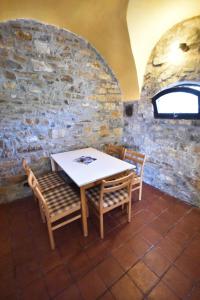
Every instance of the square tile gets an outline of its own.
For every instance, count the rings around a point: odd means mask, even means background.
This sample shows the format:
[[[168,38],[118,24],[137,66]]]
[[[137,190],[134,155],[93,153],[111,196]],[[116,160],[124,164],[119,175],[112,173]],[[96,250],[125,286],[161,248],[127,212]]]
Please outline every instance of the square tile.
[[[133,219],[134,221],[137,220],[139,221],[140,219],[142,223],[145,224],[152,222],[156,217],[156,215],[154,213],[147,209],[143,209],[140,211],[134,215],[133,214]],[[133,210],[134,212],[134,207]]]
[[[103,281],[108,288],[111,284],[112,284],[123,275],[124,271],[118,262],[111,256],[109,256],[109,257],[102,261],[96,268],[96,270],[99,276]],[[126,253],[123,254],[126,255]]]
[[[16,249],[13,252],[14,261],[15,265],[23,264],[35,259],[35,253],[34,248],[35,248],[33,243],[29,243],[31,244],[25,244],[20,247]]]
[[[92,258],[97,258],[102,259],[106,257],[109,252],[109,251],[106,246],[106,244],[104,240],[100,240],[94,243],[86,249],[86,254],[89,256],[87,257],[94,259]]]
[[[29,262],[19,265],[16,266],[16,276],[17,284],[22,288],[28,285],[32,282],[42,277],[42,273],[37,262],[33,261],[29,261]]]
[[[150,224],[153,229],[157,232],[162,235],[166,234],[173,226],[173,222],[169,219],[166,218],[170,216],[166,216],[166,212],[164,212],[157,218]]]
[[[154,214],[158,216],[160,213],[166,209],[166,203],[162,201],[161,202],[159,198],[161,198],[156,196],[154,197],[154,201],[151,202],[149,206],[148,204],[148,209],[154,213]]]
[[[182,247],[180,245],[166,237],[162,240],[160,242],[156,247],[156,249],[159,249],[159,252],[163,254],[165,256],[171,261],[173,262],[180,254],[182,251]]]
[[[12,257],[11,255],[5,255],[0,257],[0,278],[6,277],[11,273],[13,274],[15,270],[15,269]]]
[[[68,300],[66,299],[73,300],[80,300],[81,298],[80,292],[78,288],[75,284],[73,284],[70,286],[62,292],[55,298],[53,299],[58,300]]]
[[[136,286],[126,274],[125,276],[124,276],[112,286],[111,291],[115,298],[115,299],[120,300],[139,300],[143,299],[143,296],[139,289]]]
[[[167,258],[168,257],[163,256],[158,250],[159,249],[153,249],[145,255],[143,261],[144,259],[145,264],[154,272],[158,275],[156,276],[162,276],[165,271],[170,267],[171,263]]]
[[[2,299],[6,299],[7,297],[16,293],[17,288],[17,284],[14,277],[14,274],[10,274],[6,276],[3,277],[5,278],[0,278],[0,296]]]
[[[196,262],[195,258],[191,258],[193,257],[187,255],[183,253],[175,262],[175,264],[179,270],[183,272],[186,275],[193,280],[199,280],[200,278],[200,265]]]
[[[184,220],[189,224],[190,224],[195,227],[196,227],[197,230],[200,230],[200,212],[199,208],[195,207],[192,207],[187,215],[184,216]]]
[[[194,238],[189,244],[187,247],[184,252],[186,255],[190,256],[194,259],[195,259],[197,263],[200,263],[200,236],[198,233]]]
[[[76,254],[73,258],[70,259],[67,266],[72,277],[76,280],[80,279],[82,277],[94,267],[95,265],[91,259],[89,259],[85,252],[86,251],[81,251],[81,252]]]
[[[200,298],[200,285],[195,285],[197,286],[194,286],[190,294],[187,299],[188,300],[199,300]]]
[[[180,227],[180,225],[179,223],[176,227],[169,231],[166,236],[174,242],[180,245],[182,248],[186,246],[192,238],[194,234],[193,232],[191,235],[191,233],[184,230]]]
[[[143,262],[144,261],[139,261],[134,267],[129,270],[128,274],[136,284],[143,292],[145,294],[157,283],[159,279]]]
[[[0,255],[0,257],[3,256],[10,255],[11,253],[11,248],[12,250],[11,245],[10,239],[6,236],[5,239],[1,239]]]
[[[137,254],[129,247],[128,248],[127,242],[125,245],[112,251],[112,254],[114,257],[119,263],[123,269],[125,271],[127,271],[129,269],[137,262],[139,258]]]
[[[61,245],[59,246],[59,250],[63,263],[68,263],[72,257],[73,258],[76,255],[81,252],[82,249],[78,241],[78,240],[71,240],[67,241]],[[73,233],[71,233],[72,235],[73,237]]]
[[[173,265],[167,272],[162,279],[174,292],[174,293],[182,299],[182,298],[186,297],[186,296],[192,288],[193,284],[192,280],[187,277],[175,267]]]
[[[53,298],[54,297],[60,293],[69,286],[72,282],[72,280],[68,272],[62,268],[59,267],[46,274],[45,279],[45,281],[49,295]]]
[[[176,218],[177,219],[181,218],[182,217],[191,209],[191,205],[186,203],[179,200],[175,202],[174,205],[169,208],[169,212],[173,214]]]
[[[109,290],[107,291],[106,292],[106,293],[102,295],[99,299],[100,300],[115,300],[115,299],[111,292]]]
[[[87,300],[90,299],[95,299],[102,295],[106,290],[107,289],[106,286],[95,270],[93,270],[87,274],[81,279],[77,282],[77,284],[80,290],[82,297]]]
[[[150,300],[179,300],[179,299],[165,284],[161,281],[149,294],[147,299]]]
[[[142,238],[142,234],[139,234],[128,241],[127,244],[139,257],[141,257],[152,247],[147,241]]]
[[[44,300],[48,300],[51,298],[49,298],[47,290],[43,281],[42,280],[39,280],[35,281],[30,285],[23,289],[21,297],[22,300],[28,300],[26,299],[32,300],[36,300],[40,299]]]
[[[62,261],[59,254],[58,250],[53,250],[55,251],[50,251],[52,252],[44,255],[40,255],[39,260],[38,258],[40,267],[44,273],[46,273],[52,270],[57,267],[62,265]]]
[[[146,226],[140,233],[140,234],[150,245],[154,245],[156,244],[163,238],[161,234],[156,231],[152,228],[148,226]]]

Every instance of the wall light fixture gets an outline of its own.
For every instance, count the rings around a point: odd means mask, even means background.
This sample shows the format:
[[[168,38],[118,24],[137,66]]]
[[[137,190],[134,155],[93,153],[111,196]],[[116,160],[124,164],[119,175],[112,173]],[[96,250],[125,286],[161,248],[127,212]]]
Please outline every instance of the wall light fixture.
[[[180,42],[179,47],[183,52],[187,52],[190,48],[187,44],[188,43],[181,43]]]

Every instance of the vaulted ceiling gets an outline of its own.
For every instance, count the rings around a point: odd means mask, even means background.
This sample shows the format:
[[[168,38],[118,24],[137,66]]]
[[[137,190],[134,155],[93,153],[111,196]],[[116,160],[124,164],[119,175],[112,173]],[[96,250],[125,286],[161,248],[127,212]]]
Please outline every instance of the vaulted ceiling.
[[[103,0],[99,1],[89,0],[62,0],[58,1],[48,0],[1,0],[0,7],[0,21],[5,21],[10,19],[23,18],[35,19],[47,23],[56,25],[74,32],[82,36],[92,43],[111,67],[119,81],[121,88],[124,101],[128,100],[139,99],[145,70],[145,66],[152,49],[163,33],[176,23],[193,16],[200,14],[200,4],[199,0],[161,0]]]

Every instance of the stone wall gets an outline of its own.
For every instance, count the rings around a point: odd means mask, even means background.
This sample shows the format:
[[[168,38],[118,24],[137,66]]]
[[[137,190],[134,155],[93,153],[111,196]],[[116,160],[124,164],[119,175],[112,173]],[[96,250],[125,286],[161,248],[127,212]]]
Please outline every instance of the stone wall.
[[[72,33],[52,26],[43,24],[30,20],[18,20],[0,23],[0,203],[23,197],[30,193],[25,184],[26,180],[21,165],[21,161],[24,156],[30,165],[40,173],[50,169],[49,154],[90,146],[101,148],[107,142],[120,143],[123,125],[123,109],[121,99],[121,94],[118,83],[111,70],[99,54],[87,41]]]
[[[200,81],[200,16],[198,16],[184,21],[176,25],[162,36],[162,37],[153,50],[148,61],[145,73],[141,99],[151,98],[156,93],[167,86],[177,82],[188,81]],[[186,44],[188,51],[183,51],[179,48],[181,44]]]
[[[148,62],[145,75],[141,101],[126,103],[124,112],[125,118],[125,122],[123,143],[127,146],[147,154],[147,162],[145,167],[144,180],[148,183],[174,196],[191,203],[200,206],[200,120],[168,120],[154,119],[151,101],[152,96],[160,90],[179,81],[191,81],[200,82],[200,17],[196,17],[178,24],[165,34],[154,48]],[[185,43],[189,46],[189,50],[179,55],[183,55],[182,62],[178,61],[173,64],[170,60],[171,45],[177,41],[180,43]]]

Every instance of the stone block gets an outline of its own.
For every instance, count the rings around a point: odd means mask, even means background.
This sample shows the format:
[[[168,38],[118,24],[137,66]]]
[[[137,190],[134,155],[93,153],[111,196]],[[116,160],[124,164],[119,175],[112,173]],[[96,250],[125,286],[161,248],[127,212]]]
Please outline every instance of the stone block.
[[[5,68],[11,69],[14,70],[18,70],[22,69],[22,68],[21,64],[18,63],[10,59],[6,60],[4,64]]]
[[[16,78],[15,74],[11,72],[7,71],[6,70],[4,74],[5,78],[12,80],[15,80]]]
[[[121,128],[114,128],[113,131],[114,135],[118,137],[122,137],[123,129]]]
[[[109,135],[110,133],[108,126],[104,125],[100,127],[100,133],[99,133],[101,137],[105,137]]]
[[[65,75],[61,77],[61,81],[65,81],[71,83],[73,83],[73,78],[72,77],[68,75]]]
[[[48,43],[38,40],[35,40],[34,42],[36,49],[36,50],[38,53],[43,54],[49,55],[50,53],[50,48]]]
[[[121,118],[121,111],[112,111],[111,116],[114,118]]]
[[[26,41],[30,41],[32,40],[32,36],[31,33],[20,30],[18,31],[16,31],[16,38],[19,40]]]
[[[31,60],[33,71],[40,72],[49,72],[49,73],[53,72],[53,68],[49,65],[43,61],[35,60],[36,59],[31,59]]]
[[[8,90],[12,90],[16,88],[16,83],[12,81],[6,81],[8,82],[4,82],[3,87],[4,89]]]
[[[14,60],[18,62],[19,63],[25,63],[27,60],[27,58],[23,56],[17,55],[15,52],[14,56]]]
[[[52,139],[64,138],[62,137],[64,137],[66,133],[66,129],[64,128],[60,128],[58,129],[54,129],[50,130],[50,135]]]

